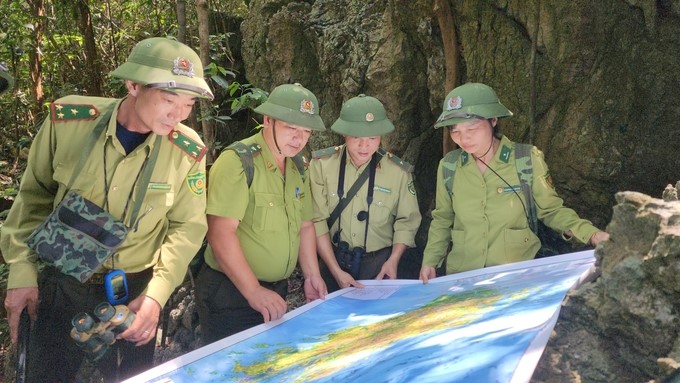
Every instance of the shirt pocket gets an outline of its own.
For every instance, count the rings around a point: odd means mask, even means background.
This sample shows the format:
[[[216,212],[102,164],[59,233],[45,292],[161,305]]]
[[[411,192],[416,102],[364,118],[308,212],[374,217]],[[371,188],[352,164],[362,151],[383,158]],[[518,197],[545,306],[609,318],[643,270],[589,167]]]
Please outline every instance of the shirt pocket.
[[[533,259],[535,255],[540,248],[540,241],[532,231],[528,228],[522,229],[505,229],[503,233],[504,239],[505,259],[503,263],[509,263]]]
[[[392,225],[398,199],[398,195],[393,191],[387,192],[374,189],[373,201],[371,205],[370,218],[371,225],[375,224],[378,225]]]
[[[452,245],[452,249],[450,255],[447,259],[447,274],[451,271],[459,271],[463,265],[465,260],[465,231],[461,230],[452,230],[451,233]]]
[[[155,227],[160,221],[164,220],[168,212],[174,203],[175,194],[171,184],[149,183],[141,208],[138,215],[136,227]],[[135,201],[131,201],[129,208],[131,214]]]
[[[288,219],[286,213],[285,202],[283,196],[281,195],[269,193],[255,193],[255,205],[253,213],[253,229],[260,231],[274,231],[281,230],[283,225],[288,225]]]
[[[98,175],[82,171],[76,178],[71,188],[73,190],[85,198],[91,200],[92,196],[93,188],[98,178]],[[73,167],[60,163],[55,169],[53,175],[53,179],[59,184],[55,200],[55,204],[59,202],[67,192],[67,188],[73,172],[74,171]],[[103,184],[101,187],[103,192]]]

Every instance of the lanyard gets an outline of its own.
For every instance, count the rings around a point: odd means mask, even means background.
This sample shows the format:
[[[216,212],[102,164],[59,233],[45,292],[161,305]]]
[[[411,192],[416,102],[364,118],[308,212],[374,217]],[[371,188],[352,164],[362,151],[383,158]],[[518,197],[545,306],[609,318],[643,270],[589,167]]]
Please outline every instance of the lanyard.
[[[367,210],[359,213],[357,217],[360,221],[365,219],[364,249],[366,249],[367,236],[368,230],[370,205],[372,204],[377,163],[382,156],[377,151],[373,154],[367,169],[363,172],[369,171],[368,181],[369,181],[367,196]],[[347,159],[347,147],[342,155],[338,178],[338,188],[337,193],[340,200],[339,202],[339,206],[345,207],[354,196],[363,182],[363,179],[360,184],[361,175],[357,179],[348,194],[347,198],[343,199],[344,191],[344,187],[345,171]],[[338,213],[338,227],[337,238],[339,243],[339,235],[342,230],[341,227],[341,215]]]

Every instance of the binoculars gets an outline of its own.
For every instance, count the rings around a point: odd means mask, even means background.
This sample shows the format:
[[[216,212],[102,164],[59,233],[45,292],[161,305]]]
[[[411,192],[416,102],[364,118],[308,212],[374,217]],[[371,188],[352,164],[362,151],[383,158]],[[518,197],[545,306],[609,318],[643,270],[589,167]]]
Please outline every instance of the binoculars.
[[[135,318],[135,314],[125,305],[119,305],[113,306],[107,302],[102,302],[95,307],[94,313],[99,322],[96,322],[88,313],[82,312],[76,315],[72,320],[72,327],[70,336],[91,360],[95,361],[99,359],[106,353],[108,349],[116,340],[116,336],[124,331],[131,325]]]
[[[338,263],[341,268],[349,273],[353,278],[358,279],[361,266],[361,262],[366,253],[362,247],[355,247],[351,249],[348,243],[344,241],[340,241],[335,251],[335,256]]]

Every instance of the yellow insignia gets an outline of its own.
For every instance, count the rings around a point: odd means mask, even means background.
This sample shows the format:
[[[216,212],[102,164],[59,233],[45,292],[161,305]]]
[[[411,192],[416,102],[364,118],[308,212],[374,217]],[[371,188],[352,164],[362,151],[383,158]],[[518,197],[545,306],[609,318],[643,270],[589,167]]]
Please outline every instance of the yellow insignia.
[[[315,114],[313,101],[309,100],[302,100],[300,106],[300,112],[307,113],[313,115]]]
[[[199,196],[204,194],[206,185],[206,179],[204,171],[200,171],[187,175],[186,181],[190,191],[195,195]]]

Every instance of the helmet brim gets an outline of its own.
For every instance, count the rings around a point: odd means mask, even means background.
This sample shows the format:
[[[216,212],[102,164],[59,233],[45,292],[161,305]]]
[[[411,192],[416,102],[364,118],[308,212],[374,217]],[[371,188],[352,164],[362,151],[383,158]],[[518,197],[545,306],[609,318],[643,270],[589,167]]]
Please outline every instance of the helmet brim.
[[[290,124],[317,131],[325,131],[326,129],[323,121],[318,114],[311,114],[305,113],[272,103],[272,102],[267,101],[254,109],[253,111],[262,115],[266,115],[277,120],[280,120]]]
[[[129,80],[142,85],[156,84],[163,83],[169,85],[160,87],[164,89],[190,95],[211,100],[215,98],[206,81],[201,77],[197,76],[191,77],[180,75],[168,75],[169,70],[140,65],[136,63],[126,62],[111,72],[110,76]]]
[[[341,135],[355,137],[369,137],[382,136],[391,132],[395,129],[394,125],[386,118],[379,121],[373,121],[369,122],[363,121],[346,121],[340,118],[338,118],[331,127],[331,130]]]
[[[436,128],[453,125],[461,123],[469,122],[475,119],[484,119],[510,117],[514,114],[510,110],[500,103],[495,104],[475,105],[457,110],[444,111],[439,117],[434,126]]]

